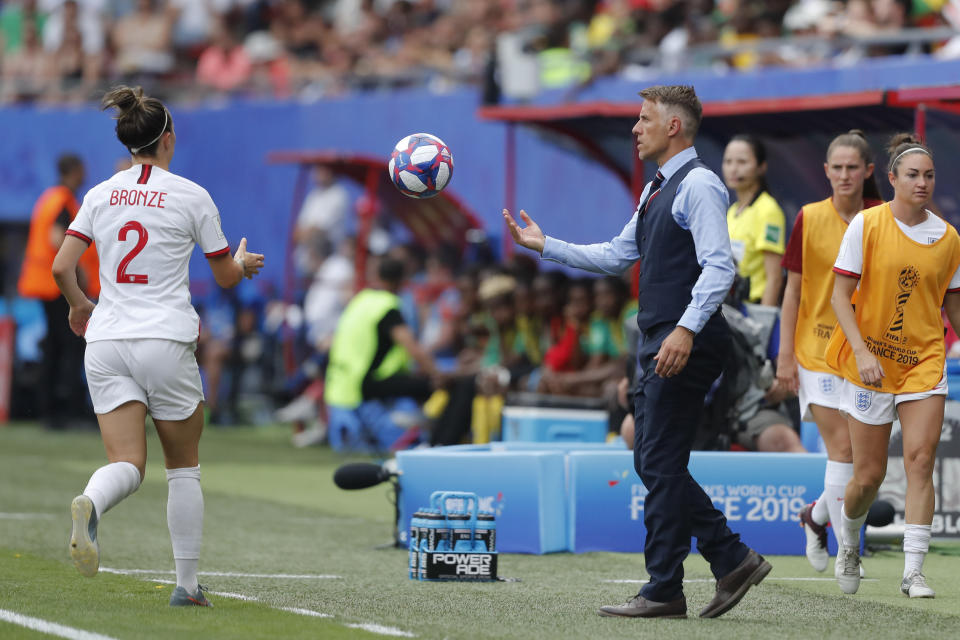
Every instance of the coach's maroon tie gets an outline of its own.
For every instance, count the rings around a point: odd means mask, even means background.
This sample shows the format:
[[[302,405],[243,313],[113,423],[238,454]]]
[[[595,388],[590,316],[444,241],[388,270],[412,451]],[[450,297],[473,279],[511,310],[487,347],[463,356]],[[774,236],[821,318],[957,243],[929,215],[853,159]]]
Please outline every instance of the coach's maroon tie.
[[[660,171],[657,171],[656,175],[651,184],[650,191],[647,197],[638,209],[638,217],[642,217],[645,213],[650,202],[657,196],[664,181],[664,177]]]

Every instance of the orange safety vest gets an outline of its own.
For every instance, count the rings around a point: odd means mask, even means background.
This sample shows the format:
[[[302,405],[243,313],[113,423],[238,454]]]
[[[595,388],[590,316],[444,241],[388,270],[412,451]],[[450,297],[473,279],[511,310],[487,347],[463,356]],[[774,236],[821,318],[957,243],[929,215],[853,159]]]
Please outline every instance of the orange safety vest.
[[[24,297],[45,300],[55,300],[61,293],[52,275],[53,262],[59,248],[50,243],[50,230],[65,209],[72,221],[80,208],[73,193],[63,185],[48,188],[40,197],[34,207],[23,264],[18,284],[19,294]],[[100,289],[98,260],[95,247],[91,244],[81,257],[79,265],[86,279],[86,294],[95,298],[99,295]]]
[[[941,307],[951,279],[960,264],[960,235],[948,222],[945,235],[933,244],[925,245],[909,239],[898,226],[888,202],[864,211],[863,246],[863,266],[858,289],[855,316],[860,333],[867,347],[878,359],[885,374],[876,390],[896,394],[925,392],[934,388],[944,375],[945,352]],[[842,330],[834,332],[827,346],[826,360],[844,379],[863,387],[852,349]]]
[[[807,370],[828,373],[834,373],[824,359],[825,349],[836,325],[836,317],[830,302],[834,281],[832,269],[848,224],[837,213],[831,197],[819,202],[803,205],[801,293],[795,335],[795,352],[798,363]]]

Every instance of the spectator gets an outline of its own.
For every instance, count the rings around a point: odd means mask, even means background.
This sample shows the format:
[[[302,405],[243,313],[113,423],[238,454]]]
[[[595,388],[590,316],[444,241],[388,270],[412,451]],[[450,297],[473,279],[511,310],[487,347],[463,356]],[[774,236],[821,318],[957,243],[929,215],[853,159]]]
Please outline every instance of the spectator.
[[[99,71],[97,58],[86,54],[83,47],[83,36],[75,23],[70,23],[65,26],[62,42],[55,52],[50,56],[49,65],[52,81],[50,87],[50,98],[59,102],[84,100],[89,95],[96,82]]]
[[[37,10],[37,0],[13,0],[2,4],[0,8],[0,36],[2,57],[18,52],[25,44],[26,24],[29,20],[29,27],[38,42],[46,20],[46,14]]]
[[[252,71],[251,61],[244,47],[239,43],[231,26],[225,21],[221,20],[216,24],[210,46],[205,49],[198,59],[196,74],[197,84],[226,93],[236,91],[245,87],[250,79]]]
[[[33,18],[25,17],[21,22],[22,31],[19,45],[15,50],[7,52],[2,59],[2,86],[0,86],[0,102],[4,103],[33,101],[43,96],[48,87],[49,71],[45,53],[42,49]]]
[[[769,193],[766,178],[766,149],[762,142],[754,136],[742,134],[734,137],[728,144],[724,153],[722,169],[725,182],[736,194],[736,201],[728,208],[727,221],[733,251],[740,275],[749,280],[748,301],[777,307],[781,294],[783,276],[780,261],[785,250],[785,218],[781,208]]]
[[[83,48],[85,55],[99,59],[103,54],[105,37],[104,30],[104,19],[95,3],[81,5],[75,0],[64,0],[49,16],[43,26],[43,44],[46,51],[51,53],[57,51],[63,43],[64,37],[68,28],[75,28],[82,36]]]
[[[325,259],[317,270],[307,291],[303,304],[309,344],[319,351],[328,351],[339,316],[354,293],[355,279],[355,242],[353,238],[348,238],[338,244],[336,250]]]
[[[114,61],[117,72],[122,76],[127,78],[140,76],[155,77],[172,72],[174,61],[172,43],[172,32],[174,15],[164,11],[156,0],[137,0],[135,11],[117,21],[112,31],[112,41],[116,52]]]
[[[252,65],[250,84],[250,89],[253,94],[278,98],[285,98],[289,96],[292,90],[291,70],[289,61],[282,48],[272,36],[266,31],[256,31],[248,35],[244,41],[244,47]]]
[[[295,261],[301,273],[314,273],[330,248],[341,242],[345,232],[345,222],[349,207],[349,198],[346,190],[337,180],[331,168],[323,164],[319,164],[314,167],[312,174],[314,185],[306,197],[298,215],[294,231],[295,253]]]
[[[589,322],[593,307],[591,280],[582,279],[571,282],[567,290],[567,299],[563,309],[565,326],[559,341],[550,347],[543,358],[545,367],[541,381],[541,390],[551,393],[562,393],[569,389],[562,376],[555,375],[559,372],[568,372],[578,370],[587,363],[587,345]]]
[[[429,352],[436,357],[451,358],[455,356],[454,348],[457,341],[457,318],[460,306],[460,296],[455,285],[454,276],[457,265],[456,250],[451,247],[441,246],[427,257],[424,283],[414,292],[419,311],[421,330],[421,340]]]

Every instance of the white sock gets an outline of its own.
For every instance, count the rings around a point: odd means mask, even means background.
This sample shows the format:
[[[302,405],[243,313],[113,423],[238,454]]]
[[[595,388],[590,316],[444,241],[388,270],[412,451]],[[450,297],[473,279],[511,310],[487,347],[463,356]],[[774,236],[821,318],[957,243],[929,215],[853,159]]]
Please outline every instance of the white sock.
[[[92,499],[98,519],[111,508],[136,491],[140,484],[142,479],[136,466],[128,462],[114,462],[95,470],[82,494]]]
[[[816,500],[811,511],[811,517],[814,522],[820,525],[824,525],[831,519],[827,507],[828,496],[825,489],[824,491]]]
[[[921,571],[925,556],[929,549],[929,544],[931,537],[931,525],[906,524],[904,530],[903,547],[905,554],[905,565],[903,577],[906,577],[914,571]]]
[[[835,536],[839,539],[836,528],[841,521],[841,515],[847,485],[853,476],[853,464],[827,460],[824,478],[824,493],[825,505],[829,513],[829,520],[833,523]]]
[[[847,515],[844,507],[841,511],[841,526],[839,532],[842,537],[841,542],[849,547],[853,547],[859,550],[860,542],[860,531],[867,517],[867,512],[855,519],[850,519]]]
[[[167,469],[168,489],[167,519],[171,540],[178,584],[192,594],[197,593],[197,571],[202,538],[203,510],[203,499],[200,482],[200,467]]]

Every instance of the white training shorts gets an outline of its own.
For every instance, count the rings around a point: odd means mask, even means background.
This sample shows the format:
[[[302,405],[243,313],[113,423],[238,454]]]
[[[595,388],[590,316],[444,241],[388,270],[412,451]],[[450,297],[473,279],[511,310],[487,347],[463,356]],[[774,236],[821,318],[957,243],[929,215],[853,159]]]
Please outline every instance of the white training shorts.
[[[813,404],[832,409],[841,409],[843,404],[843,394],[844,378],[833,374],[809,370],[798,364],[799,394],[800,413],[803,421],[811,422],[815,421],[809,406]]]
[[[195,356],[196,344],[163,339],[121,339],[95,341],[87,344],[85,354],[85,370],[95,413],[100,414],[108,413],[126,402],[138,401],[146,405],[149,413],[156,420],[182,420],[191,416],[204,398],[198,366]]]
[[[840,410],[862,423],[874,425],[882,425],[891,423],[898,418],[896,406],[903,402],[923,399],[937,395],[948,395],[947,376],[943,376],[934,389],[918,393],[896,394],[880,392],[864,388],[844,380],[843,397],[844,405]]]

